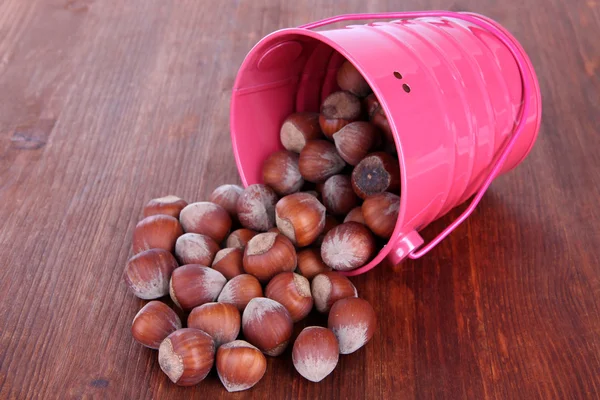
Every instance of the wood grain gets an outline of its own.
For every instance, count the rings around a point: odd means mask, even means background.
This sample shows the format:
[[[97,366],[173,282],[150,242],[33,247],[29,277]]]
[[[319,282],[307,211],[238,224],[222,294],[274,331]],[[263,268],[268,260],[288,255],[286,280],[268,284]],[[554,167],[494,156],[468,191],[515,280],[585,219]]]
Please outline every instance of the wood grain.
[[[506,0],[306,1],[248,0],[226,1],[190,0],[3,0],[0,4],[0,264],[0,399],[102,398],[111,399],[240,398],[439,399],[588,399],[600,397],[600,154],[600,40],[600,2],[593,0]],[[120,275],[130,254],[131,233],[147,199],[172,193],[193,201],[203,199],[220,183],[239,182],[228,136],[229,98],[234,77],[247,51],[268,32],[340,13],[411,10],[419,9],[469,10],[485,14],[505,25],[523,44],[537,69],[545,103],[542,131],[531,156],[513,172],[498,179],[470,220],[424,259],[392,267],[386,265],[354,280],[361,295],[375,306],[381,324],[367,348],[342,358],[336,371],[319,385],[308,382],[294,372],[289,351],[280,359],[269,359],[266,377],[250,392],[228,396],[214,373],[196,388],[175,388],[159,370],[156,353],[133,342],[129,331],[132,319],[144,302],[128,293]],[[426,229],[429,239],[459,214],[456,210]]]

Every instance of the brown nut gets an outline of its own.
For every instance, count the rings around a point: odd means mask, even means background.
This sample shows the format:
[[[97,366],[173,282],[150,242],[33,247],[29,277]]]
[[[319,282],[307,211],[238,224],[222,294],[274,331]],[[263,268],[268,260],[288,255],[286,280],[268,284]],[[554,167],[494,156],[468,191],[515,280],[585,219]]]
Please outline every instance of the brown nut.
[[[133,252],[136,254],[146,250],[157,248],[166,250],[172,252],[175,246],[175,242],[183,233],[182,227],[176,218],[166,215],[152,215],[141,220],[136,226],[133,235]]]
[[[313,299],[311,293],[309,281],[304,277],[298,274],[291,272],[284,272],[275,276],[268,284],[265,289],[265,296],[283,305],[289,313],[293,322],[298,322],[305,318],[311,311],[313,304]]]
[[[321,107],[321,114],[319,118],[319,123],[322,131],[328,138],[332,138],[333,134],[338,131],[346,125],[352,122],[359,120],[362,112],[360,99],[351,93],[344,91],[339,91],[333,93],[326,98]]]
[[[261,297],[253,299],[249,302],[243,313],[242,320],[242,327],[244,336],[248,342],[254,345],[265,354],[271,356],[277,356],[283,353],[289,342],[292,335],[293,327],[293,322],[288,312],[284,306],[273,300]]]
[[[295,113],[287,117],[281,128],[280,137],[282,145],[288,150],[296,153],[300,153],[307,141],[312,140],[319,139],[323,137],[319,124],[319,113],[302,112],[300,113]]]
[[[276,206],[276,223],[279,231],[299,247],[309,246],[322,232],[324,228],[326,212],[325,208],[315,197],[305,193],[295,193],[282,198],[278,202]]]
[[[388,192],[378,194],[368,197],[363,204],[362,209],[365,223],[373,233],[383,238],[389,239],[392,235],[399,215],[400,197]]]
[[[345,215],[358,205],[359,200],[352,188],[351,178],[346,175],[335,175],[326,180],[322,190],[323,205],[324,204],[328,212],[335,215]]]
[[[212,268],[223,274],[227,280],[229,280],[236,276],[240,275],[244,273],[242,261],[243,259],[243,250],[239,248],[226,248],[217,252],[212,264]]]
[[[365,97],[373,91],[365,79],[355,66],[348,61],[345,61],[339,69],[337,75],[337,81],[338,85],[341,89],[352,93],[359,97]]]
[[[237,202],[244,189],[241,186],[233,184],[226,184],[218,187],[212,192],[209,198],[210,202],[217,204],[225,209],[230,215],[231,219],[237,219]]]
[[[196,202],[189,205],[182,210],[180,214],[180,222],[183,228],[186,233],[196,233],[205,235],[210,237],[218,243],[221,243],[226,237],[231,229],[232,221],[228,212],[222,207],[214,203],[208,202]]]
[[[213,340],[207,333],[196,329],[189,328],[185,328],[176,331],[171,334],[160,344],[158,357],[160,366],[162,370],[169,378],[174,383],[181,386],[192,386],[202,381],[208,374],[213,366],[215,353],[215,348]]]
[[[305,378],[313,382],[319,382],[329,375],[334,370],[337,365],[339,357],[339,347],[337,339],[331,330],[322,327],[312,326],[304,328],[298,336],[294,344],[292,354],[292,358],[295,369]]]
[[[296,252],[294,246],[288,238],[283,235],[269,232],[260,234],[251,239],[245,249],[243,260],[243,266],[246,273],[253,275],[259,279],[263,283],[267,282],[274,276],[281,272],[292,271],[296,268],[297,262]]]
[[[170,283],[169,292],[172,299],[176,305],[185,311],[188,311],[200,305],[215,301],[220,293],[226,282],[225,277],[219,272],[213,269],[197,264],[189,264],[177,268],[172,274]]]
[[[226,248],[237,248],[244,249],[250,239],[255,236],[259,232],[249,229],[245,228],[241,228],[232,232],[229,236],[226,241]]]
[[[299,167],[301,175],[308,181],[317,183],[325,181],[329,177],[339,173],[345,168],[345,162],[338,154],[334,144],[324,140],[314,140],[308,142],[300,154],[299,159]]]
[[[235,392],[250,389],[260,381],[266,372],[267,364],[266,358],[259,349],[247,342],[242,340],[237,340],[223,345],[217,350],[216,361],[217,372],[220,380],[228,392]]]
[[[131,329],[132,335],[137,342],[149,348],[158,349],[162,341],[173,332],[182,328],[181,320],[175,312],[167,305],[159,301],[151,301],[138,312],[134,318]]]
[[[364,101],[368,116],[371,123],[381,130],[384,133],[385,139],[388,142],[394,143],[392,131],[389,122],[381,105],[379,101],[374,94],[370,94]]]
[[[321,273],[313,278],[311,286],[315,307],[320,313],[327,313],[335,302],[341,299],[349,297],[357,297],[357,290],[350,280],[345,276],[333,271]]]
[[[263,164],[263,182],[270,187],[279,195],[286,195],[297,192],[301,189],[304,184],[304,180],[301,175],[299,169],[299,155],[290,151],[282,150],[271,154]]]
[[[366,225],[363,214],[361,205],[351,210],[346,216],[343,222],[357,222]]]
[[[333,135],[334,142],[337,150],[342,159],[350,165],[355,166],[364,158],[365,158],[378,142],[378,132],[376,127],[368,122],[356,121],[347,125]]]
[[[363,199],[376,194],[388,191],[397,191],[400,186],[400,173],[398,160],[392,156],[384,152],[377,152],[369,155],[360,162],[354,169],[352,173],[352,185],[355,192],[359,197]]]
[[[330,215],[326,215],[325,222],[325,226],[320,236],[315,240],[314,245],[317,246],[321,246],[325,236],[328,232],[337,226],[340,225],[339,221],[334,217]]]
[[[275,226],[275,205],[279,199],[276,194],[271,188],[266,185],[260,184],[255,184],[247,187],[238,200],[237,206],[238,218],[243,227],[257,231],[264,232]]]
[[[235,277],[226,283],[218,297],[218,302],[220,303],[231,304],[237,307],[240,312],[242,312],[250,301],[254,298],[263,297],[263,292],[261,284],[256,277],[248,274],[243,274]]]
[[[127,263],[124,274],[124,279],[129,288],[135,296],[146,300],[159,298],[169,293],[169,281],[172,273],[179,265],[171,253],[163,249],[151,249],[134,255]]]
[[[193,233],[186,233],[178,238],[175,247],[175,255],[180,264],[194,264],[211,265],[217,252],[219,251],[219,246],[213,239],[205,235]]]
[[[325,237],[321,249],[321,255],[323,260],[327,265],[336,270],[345,271],[353,270],[366,264],[373,256],[376,250],[375,240],[371,232],[362,224],[355,222],[348,222],[338,226],[330,231]]]
[[[152,199],[144,206],[143,212],[144,218],[153,215],[167,215],[171,216],[175,218],[179,218],[180,211],[188,204],[185,200],[173,195],[169,195],[164,197]]]
[[[322,260],[319,248],[308,248],[303,250],[302,250],[297,253],[298,264],[297,269],[300,274],[309,280],[312,280],[314,277],[323,272],[331,271],[331,268],[326,265]]]
[[[188,316],[187,327],[201,330],[209,334],[213,339],[217,348],[223,344],[234,341],[237,337],[241,328],[241,316],[239,310],[232,304],[219,303],[211,302],[195,307]]]
[[[338,341],[340,354],[349,354],[354,352],[364,346],[372,337],[375,331],[377,321],[375,313],[372,306],[365,300],[358,298],[346,298],[336,302],[331,308],[328,319],[328,327],[335,335]]]

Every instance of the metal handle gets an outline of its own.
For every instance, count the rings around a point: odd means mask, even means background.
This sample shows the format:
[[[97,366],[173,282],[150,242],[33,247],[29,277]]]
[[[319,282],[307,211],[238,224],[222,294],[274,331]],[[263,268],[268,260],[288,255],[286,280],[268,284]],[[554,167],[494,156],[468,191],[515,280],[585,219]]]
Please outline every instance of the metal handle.
[[[411,259],[417,259],[425,255],[442,241],[471,215],[508,158],[511,151],[524,130],[531,103],[530,97],[531,91],[531,83],[527,76],[528,64],[517,45],[501,30],[492,24],[477,17],[476,14],[445,11],[425,11],[421,12],[397,12],[362,14],[348,14],[335,16],[300,26],[305,29],[313,29],[338,22],[354,20],[393,19],[407,19],[429,17],[450,17],[463,20],[478,26],[493,34],[509,49],[515,60],[521,74],[523,86],[523,102],[518,123],[511,137],[500,156],[494,164],[489,174],[466,210],[429,243],[408,254]]]

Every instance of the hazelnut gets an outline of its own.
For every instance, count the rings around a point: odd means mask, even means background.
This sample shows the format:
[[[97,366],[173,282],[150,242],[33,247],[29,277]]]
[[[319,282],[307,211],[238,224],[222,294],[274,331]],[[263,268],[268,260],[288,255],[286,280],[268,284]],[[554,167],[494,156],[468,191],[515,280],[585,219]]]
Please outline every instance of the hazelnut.
[[[265,289],[265,296],[276,301],[285,307],[289,313],[293,322],[298,322],[305,318],[311,311],[313,304],[313,299],[311,294],[309,281],[304,277],[298,274],[291,272],[284,272],[275,276],[268,284]]]
[[[356,68],[355,66],[348,61],[345,61],[339,69],[337,73],[337,82],[339,87],[343,90],[348,91],[359,97],[364,97],[371,93],[372,90],[366,80]]]
[[[292,354],[292,358],[294,366],[300,375],[312,382],[319,382],[329,375],[333,371],[337,365],[339,357],[339,347],[337,339],[331,330],[322,327],[312,326],[304,328],[298,336],[294,344]]]
[[[399,161],[392,156],[384,152],[377,152],[369,155],[360,162],[354,169],[352,173],[352,185],[355,192],[360,198],[365,199],[366,197],[387,191],[394,191],[399,189],[400,185]]]
[[[241,228],[236,230],[231,233],[227,239],[226,244],[226,248],[238,248],[243,249],[247,244],[250,239],[255,236],[259,232],[249,229],[245,228]]]
[[[279,231],[289,239],[297,246],[302,247],[309,245],[321,234],[324,228],[326,212],[325,208],[315,197],[305,193],[297,193],[281,198],[276,205],[276,223]]]
[[[335,215],[345,215],[358,205],[359,200],[353,190],[350,177],[346,175],[335,175],[326,180],[322,192],[323,203],[328,212]]]
[[[346,276],[334,271],[320,273],[312,279],[311,290],[313,295],[315,307],[320,313],[327,313],[335,302],[341,299],[349,297],[357,297],[357,290],[350,280]]]
[[[256,277],[248,274],[243,274],[235,277],[226,283],[218,297],[218,302],[220,303],[231,304],[237,307],[240,312],[244,311],[245,307],[253,298],[262,297],[263,295],[263,291],[260,283]]]
[[[183,234],[182,227],[177,219],[168,215],[152,215],[141,220],[136,226],[133,235],[133,252],[136,254],[146,250],[157,248],[163,249],[172,252],[174,248],[177,238]]]
[[[189,328],[184,328],[171,333],[160,345],[158,358],[161,369],[169,378],[174,383],[181,386],[192,386],[202,381],[209,373],[214,363],[215,349],[214,343],[211,337],[206,333],[200,330]]]
[[[135,255],[128,261],[125,268],[124,277],[126,283],[135,296],[146,300],[159,298],[169,293],[169,280],[173,271],[179,266],[177,262],[171,253],[163,249],[150,249]]]
[[[209,198],[210,202],[217,204],[226,210],[229,214],[232,219],[237,219],[237,202],[244,189],[241,186],[233,184],[226,184],[218,187],[212,192]]]
[[[190,264],[179,267],[175,270],[171,277],[169,292],[171,297],[175,304],[185,311],[190,310],[200,305],[215,301],[227,281],[224,276],[219,272],[213,269],[197,264]]]
[[[299,160],[299,155],[290,151],[282,150],[271,154],[263,164],[263,180],[265,184],[269,186],[279,195],[285,195],[298,192],[305,183],[300,173],[298,164]]]
[[[281,234],[281,231],[276,227],[274,227],[270,229],[266,232],[273,233]]]
[[[207,266],[212,264],[214,258],[219,249],[218,244],[211,238],[205,235],[193,233],[186,233],[179,237],[177,240],[175,248],[175,255],[180,264],[199,264]]]
[[[338,154],[334,144],[324,140],[314,140],[308,142],[300,154],[299,159],[299,167],[301,175],[308,181],[317,183],[324,181],[331,176],[337,174],[343,170],[345,166],[345,162]]]
[[[373,233],[383,238],[389,239],[392,235],[399,215],[400,197],[391,193],[385,192],[368,197],[364,202],[362,207],[365,223]]]
[[[138,312],[134,318],[131,329],[132,335],[136,341],[145,346],[152,349],[158,349],[162,341],[170,334],[178,329],[182,328],[181,320],[175,312],[167,305],[159,301],[151,301]]]
[[[232,221],[228,212],[222,207],[214,203],[208,202],[199,202],[190,204],[181,211],[180,216],[180,222],[183,228],[186,233],[196,233],[205,235],[210,237],[218,243],[221,243],[226,237],[231,229]]]
[[[231,342],[235,340],[240,332],[241,324],[241,316],[239,311],[234,305],[228,304],[211,302],[195,307],[188,316],[187,327],[201,330],[209,334],[213,339],[217,348],[223,344]]]
[[[271,232],[259,234],[252,238],[245,249],[243,260],[243,266],[246,273],[253,275],[258,278],[261,282],[268,282],[272,277],[281,272],[292,271],[296,268],[297,262],[296,252],[294,246],[288,238],[282,235]]]
[[[309,191],[302,192],[308,194],[318,199],[319,199],[319,194],[318,192],[313,190],[309,190]]]
[[[360,223],[364,225],[366,224],[364,218],[361,205],[357,207],[353,208],[346,216],[343,222],[356,222]]]
[[[277,356],[283,353],[289,342],[292,335],[293,325],[292,319],[284,306],[273,300],[261,297],[252,299],[245,308],[242,318],[242,326],[244,337],[252,344],[258,348],[265,354],[271,356]]]
[[[370,94],[364,101],[366,110],[370,121],[374,125],[381,130],[384,134],[386,142],[390,142],[394,145],[394,140],[392,131],[389,122],[381,105],[379,101],[374,94]]]
[[[323,272],[331,271],[331,268],[324,263],[321,258],[320,249],[316,248],[307,248],[297,253],[298,264],[297,268],[300,274],[309,280],[312,280],[314,277]]]
[[[358,298],[346,298],[337,301],[331,308],[328,319],[328,327],[335,335],[338,341],[340,354],[350,354],[362,347],[371,339],[374,333],[377,321],[375,313],[372,306],[365,300]]]
[[[368,122],[356,121],[347,125],[333,135],[335,146],[342,159],[350,165],[355,166],[376,146],[379,134],[376,127]]]
[[[280,137],[282,145],[288,150],[296,153],[300,153],[307,141],[322,138],[322,134],[319,124],[319,113],[301,112],[303,113],[295,113],[287,117],[281,128]]]
[[[171,216],[175,218],[179,218],[180,211],[188,204],[185,200],[173,195],[169,195],[164,197],[152,199],[144,206],[143,213],[144,217],[155,215],[167,215]]]
[[[263,232],[275,226],[275,205],[279,199],[276,194],[271,188],[266,185],[260,184],[255,184],[247,187],[238,200],[237,206],[238,218],[243,227]]]
[[[228,392],[235,392],[250,389],[260,381],[266,372],[267,364],[266,358],[259,349],[247,342],[242,340],[237,340],[223,345],[217,350],[216,361],[217,372],[220,380]]]
[[[332,138],[333,134],[338,131],[346,125],[352,122],[359,120],[362,112],[360,99],[351,93],[344,91],[339,91],[333,93],[326,98],[321,107],[321,114],[319,118],[319,123],[322,131],[328,138]]]
[[[360,267],[366,264],[374,255],[376,248],[375,240],[371,232],[362,224],[355,222],[347,222],[332,229],[325,237],[321,249],[321,255],[324,262],[333,269],[343,271],[349,271]]]
[[[326,234],[331,230],[337,226],[340,225],[339,221],[334,217],[330,215],[326,215],[325,220],[325,226],[320,236],[315,240],[314,245],[319,246],[321,246],[322,243]]]
[[[212,268],[223,274],[227,280],[229,280],[236,276],[240,275],[244,273],[242,262],[243,258],[243,250],[239,248],[226,248],[217,252],[212,264]]]

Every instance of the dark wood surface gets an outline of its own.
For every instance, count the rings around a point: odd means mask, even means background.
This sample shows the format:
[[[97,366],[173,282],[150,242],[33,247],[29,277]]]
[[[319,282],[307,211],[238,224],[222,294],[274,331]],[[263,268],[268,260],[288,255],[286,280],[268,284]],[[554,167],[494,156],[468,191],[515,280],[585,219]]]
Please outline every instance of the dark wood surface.
[[[225,1],[193,0],[0,0],[0,399],[100,398],[113,399],[237,398],[444,399],[589,399],[600,397],[600,1],[594,0],[521,0],[289,1],[263,0]],[[374,305],[380,320],[378,331],[366,348],[342,358],[336,371],[319,385],[308,382],[294,372],[289,351],[280,359],[269,359],[267,375],[252,391],[228,396],[214,372],[196,388],[176,388],[159,369],[156,353],[135,343],[130,336],[130,321],[144,302],[131,296],[120,277],[129,255],[132,232],[147,199],[172,193],[192,201],[204,199],[217,184],[239,182],[228,135],[229,99],[236,71],[250,47],[269,32],[341,13],[412,10],[417,9],[469,10],[485,14],[501,22],[521,41],[537,69],[545,105],[541,133],[531,156],[513,172],[497,180],[469,221],[425,258],[395,267],[384,266],[354,279],[360,294]],[[459,214],[456,210],[424,230],[429,239]]]

